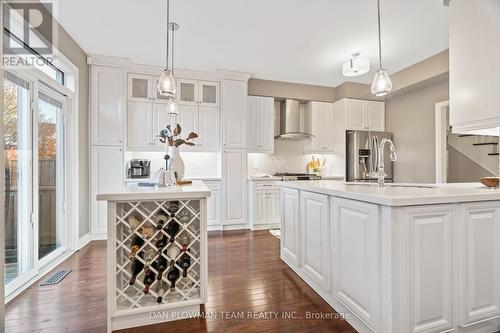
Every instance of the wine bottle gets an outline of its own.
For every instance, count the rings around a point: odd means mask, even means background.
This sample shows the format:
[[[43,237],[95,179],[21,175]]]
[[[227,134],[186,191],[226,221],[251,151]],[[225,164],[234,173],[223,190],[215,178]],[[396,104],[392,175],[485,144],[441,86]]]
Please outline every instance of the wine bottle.
[[[187,211],[183,211],[178,217],[178,219],[181,223],[185,224],[189,222],[191,218],[189,213]]]
[[[140,248],[144,243],[144,241],[139,235],[135,234],[134,235],[131,242],[131,249],[129,257],[130,260],[133,260],[135,256]]]
[[[150,248],[149,249],[145,251],[144,258],[146,265],[144,268],[145,271],[149,270],[149,267],[151,264],[156,255],[156,251],[154,249]]]
[[[186,252],[190,250],[189,249],[188,247],[190,243],[190,239],[187,234],[185,234],[179,238],[179,243],[181,244],[182,248],[182,252]]]
[[[166,214],[160,213],[162,214],[157,215],[156,220],[156,229],[158,230],[162,230],[165,224],[168,220],[168,217],[164,215]]]
[[[168,260],[162,255],[160,255],[156,261],[156,268],[158,272],[157,279],[159,282],[160,280],[161,282],[164,271],[167,269],[168,265]]]
[[[147,293],[148,295],[151,284],[155,281],[156,275],[153,270],[149,269],[144,273],[144,277],[143,281],[144,285],[144,290],[143,290],[146,295]],[[156,269],[155,264],[154,262],[153,265],[150,266],[155,269]]]
[[[179,265],[183,270],[183,277],[187,277],[187,271],[191,264],[191,258],[189,254],[185,253],[181,256],[181,257],[179,261]]]
[[[177,267],[173,266],[169,271],[167,275],[167,278],[170,283],[170,291],[175,291],[175,285],[180,273]]]
[[[166,233],[170,236],[170,242],[173,243],[175,239],[175,237],[179,231],[180,230],[180,226],[176,221],[172,220],[166,225],[165,229]]]
[[[138,274],[141,272],[144,266],[143,262],[138,258],[134,258],[134,259],[131,265],[131,273],[132,275],[129,282],[129,285],[134,285]],[[143,251],[139,252],[137,256],[141,258],[142,259],[144,255]]]
[[[162,253],[161,252],[166,245],[167,245],[169,241],[169,237],[166,235],[162,233],[160,233],[157,238],[155,245],[157,247],[158,251],[158,253]]]
[[[174,218],[179,208],[179,202],[177,201],[173,201],[169,203],[168,209],[171,218]]]
[[[134,232],[139,226],[141,222],[135,215],[131,215],[127,218],[127,222],[129,226],[129,232]]]
[[[161,303],[163,299],[163,294],[164,296],[167,286],[167,285],[165,281],[159,281],[157,285],[157,292],[158,296],[156,300],[158,302],[156,303]]]
[[[172,267],[174,266],[176,257],[180,254],[181,251],[177,245],[172,243],[172,244],[169,245],[165,252],[168,257],[170,260],[170,266]]]

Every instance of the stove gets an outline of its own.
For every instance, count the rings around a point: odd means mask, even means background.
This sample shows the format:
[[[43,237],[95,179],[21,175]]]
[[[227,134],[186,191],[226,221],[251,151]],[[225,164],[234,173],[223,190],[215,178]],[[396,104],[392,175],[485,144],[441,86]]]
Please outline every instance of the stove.
[[[274,176],[279,177],[281,177],[283,181],[291,181],[310,180],[320,180],[321,178],[322,177],[314,174],[298,173],[278,172],[274,174]]]

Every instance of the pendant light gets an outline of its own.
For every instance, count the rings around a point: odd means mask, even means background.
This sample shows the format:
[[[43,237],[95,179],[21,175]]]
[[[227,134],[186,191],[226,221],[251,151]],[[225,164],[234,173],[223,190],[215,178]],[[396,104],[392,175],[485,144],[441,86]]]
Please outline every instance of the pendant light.
[[[176,23],[173,22],[169,23],[169,28],[172,32],[172,64],[171,71],[172,77],[174,84],[174,90],[173,95],[169,96],[166,107],[168,113],[172,115],[177,115],[178,113],[178,107],[175,96],[175,83],[176,85],[175,80],[173,76],[174,74],[174,70],[175,38],[175,31],[179,30],[179,25]]]
[[[162,73],[158,82],[157,89],[160,95],[172,98],[175,96],[176,90],[176,82],[171,69],[169,69],[169,49],[170,39],[169,37],[170,33],[169,0],[166,0],[166,5],[167,27],[167,36],[166,59],[166,68]]]
[[[376,73],[373,82],[371,86],[371,93],[377,97],[381,97],[386,95],[391,92],[392,88],[392,83],[389,76],[388,72],[383,68],[382,63],[381,38],[381,34],[380,11],[380,0],[377,0],[378,16],[378,30],[379,52],[379,69]]]

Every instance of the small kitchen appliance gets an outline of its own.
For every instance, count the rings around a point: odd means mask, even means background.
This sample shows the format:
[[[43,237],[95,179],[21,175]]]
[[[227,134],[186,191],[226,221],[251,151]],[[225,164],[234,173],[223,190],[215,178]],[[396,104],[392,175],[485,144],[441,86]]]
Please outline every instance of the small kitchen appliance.
[[[131,178],[148,178],[150,175],[150,160],[146,159],[131,159],[129,162],[128,173],[128,177]]]

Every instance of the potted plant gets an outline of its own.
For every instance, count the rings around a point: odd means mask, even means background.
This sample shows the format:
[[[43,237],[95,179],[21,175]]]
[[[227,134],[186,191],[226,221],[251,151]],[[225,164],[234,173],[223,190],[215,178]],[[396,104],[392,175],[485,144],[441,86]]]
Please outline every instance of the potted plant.
[[[166,151],[166,155],[165,155],[167,170],[170,171],[174,171],[177,179],[183,179],[184,175],[185,166],[183,161],[179,153],[179,147],[184,144],[188,146],[193,146],[195,145],[193,141],[194,139],[198,138],[198,134],[191,131],[185,139],[181,138],[182,127],[178,124],[172,131],[170,124],[164,129],[163,129],[158,136],[159,140],[163,143],[165,143]]]

